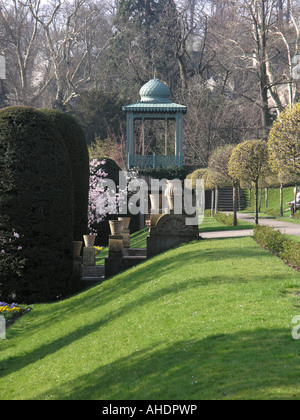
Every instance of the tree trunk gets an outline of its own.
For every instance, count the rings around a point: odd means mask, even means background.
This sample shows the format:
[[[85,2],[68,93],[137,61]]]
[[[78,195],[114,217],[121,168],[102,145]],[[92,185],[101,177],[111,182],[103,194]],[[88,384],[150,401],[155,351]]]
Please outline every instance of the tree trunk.
[[[214,190],[211,190],[211,217],[214,217]]]
[[[294,201],[294,208],[293,217],[294,215],[297,210],[296,204],[297,202],[297,198],[298,188],[296,184],[295,188]]]
[[[269,209],[268,208],[268,188],[265,188],[265,210]]]
[[[237,226],[237,204],[238,188],[238,184],[239,183],[235,182],[233,184],[233,225],[236,226]]]
[[[283,185],[281,182],[280,187],[280,216],[283,217]]]
[[[219,188],[216,188],[215,191],[215,215],[218,211],[218,207],[219,195]]]
[[[256,181],[255,184],[255,224],[258,225],[258,181]]]
[[[186,91],[187,89],[187,77],[186,70],[184,62],[184,60],[183,56],[179,55],[177,59],[178,61],[179,70],[181,83],[181,87],[183,91]]]

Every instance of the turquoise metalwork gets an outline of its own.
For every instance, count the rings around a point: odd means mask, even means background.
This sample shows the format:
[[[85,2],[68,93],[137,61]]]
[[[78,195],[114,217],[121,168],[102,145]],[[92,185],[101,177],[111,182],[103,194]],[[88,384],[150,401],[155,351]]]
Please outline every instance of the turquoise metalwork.
[[[186,106],[173,103],[170,99],[170,90],[165,84],[156,78],[154,78],[141,88],[140,93],[141,101],[131,105],[124,106],[122,110],[126,112],[127,126],[127,167],[152,168],[175,166],[179,167],[183,166],[183,114],[186,113]],[[165,120],[175,120],[176,124],[175,156],[157,156],[159,155],[138,156],[134,154],[134,124],[135,120],[148,120],[146,119]]]

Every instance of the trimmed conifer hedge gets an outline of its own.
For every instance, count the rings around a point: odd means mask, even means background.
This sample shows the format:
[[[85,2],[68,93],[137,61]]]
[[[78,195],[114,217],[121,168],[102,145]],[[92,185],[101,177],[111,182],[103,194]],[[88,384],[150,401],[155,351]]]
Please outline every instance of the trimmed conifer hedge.
[[[26,107],[12,107],[0,110],[0,296],[2,300],[13,300],[19,303],[27,303],[51,301],[70,294],[72,283],[73,201],[73,187],[69,156],[62,138],[49,119],[40,111]]]
[[[69,156],[73,178],[74,192],[74,228],[73,235],[74,241],[81,241],[83,240],[82,236],[87,233],[88,217],[87,219],[88,209],[89,179],[89,156],[84,131],[74,117],[59,110],[44,109],[40,110],[51,120],[59,131],[64,140]]]

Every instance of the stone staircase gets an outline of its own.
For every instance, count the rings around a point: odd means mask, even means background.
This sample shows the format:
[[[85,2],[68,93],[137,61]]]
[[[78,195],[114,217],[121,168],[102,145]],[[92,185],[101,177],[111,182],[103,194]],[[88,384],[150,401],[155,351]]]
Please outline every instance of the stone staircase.
[[[135,266],[147,260],[147,248],[129,248],[124,250],[124,255],[120,258],[107,258],[105,264],[105,278],[108,278],[119,273]]]
[[[221,211],[229,211],[227,212],[233,211],[233,192],[232,187],[226,187],[219,190],[218,210]],[[243,189],[239,188],[238,195],[238,210],[240,211],[245,209],[246,205],[245,194]],[[206,195],[206,209],[210,209],[211,207],[211,192],[207,190]]]

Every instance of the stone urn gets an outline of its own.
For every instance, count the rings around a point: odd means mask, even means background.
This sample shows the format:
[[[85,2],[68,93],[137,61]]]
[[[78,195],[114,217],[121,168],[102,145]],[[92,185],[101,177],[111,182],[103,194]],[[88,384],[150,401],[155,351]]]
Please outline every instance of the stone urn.
[[[118,217],[118,221],[122,222],[123,224],[123,229],[127,230],[128,229],[129,229],[131,218],[129,217]]]
[[[122,232],[124,228],[123,225],[123,221],[115,220],[114,220],[109,221],[109,223],[112,237],[113,236],[121,236]]]
[[[83,235],[85,246],[86,248],[90,248],[94,246],[96,237],[98,235],[94,234],[89,234],[91,235]]]
[[[83,242],[81,241],[73,241],[73,257],[76,258],[80,257],[82,246]]]

